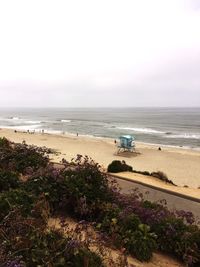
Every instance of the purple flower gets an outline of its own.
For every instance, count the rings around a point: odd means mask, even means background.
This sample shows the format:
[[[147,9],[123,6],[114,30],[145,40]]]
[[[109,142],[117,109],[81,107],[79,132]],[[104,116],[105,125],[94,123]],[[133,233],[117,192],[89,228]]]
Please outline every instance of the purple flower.
[[[6,263],[6,267],[25,267],[25,265],[19,260],[21,259],[14,259],[16,260],[11,260]]]

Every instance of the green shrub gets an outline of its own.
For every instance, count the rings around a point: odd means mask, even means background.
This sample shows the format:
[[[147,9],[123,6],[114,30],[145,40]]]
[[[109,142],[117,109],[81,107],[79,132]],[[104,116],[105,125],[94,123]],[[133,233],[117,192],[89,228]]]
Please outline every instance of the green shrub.
[[[119,224],[120,224],[121,229],[122,233],[128,231],[132,231],[132,232],[136,231],[141,223],[141,222],[138,216],[132,213],[127,215],[123,214],[123,216],[120,216]]]
[[[116,231],[115,227],[119,224],[118,220],[119,218],[119,214],[121,210],[115,205],[114,205],[111,203],[102,203],[101,206],[99,215],[97,221],[98,219],[97,229],[99,229],[102,231],[108,233],[106,234],[111,234],[115,232]]]
[[[181,238],[187,230],[187,225],[185,225],[182,219],[180,219],[173,217],[169,217],[165,219],[164,219],[153,226],[153,228],[158,237],[159,245],[159,246],[162,251],[174,253],[179,245],[177,245],[181,242]]]
[[[19,210],[15,210],[6,217],[0,225],[0,262],[2,266],[23,266],[32,267],[39,266],[43,267],[50,266],[60,267],[64,266],[83,267],[81,266],[96,267],[102,267],[104,266],[100,257],[95,253],[90,251],[86,244],[88,241],[85,243],[79,239],[73,239],[70,235],[66,234],[61,230],[52,230],[47,228],[47,221],[43,215],[49,212],[45,209],[46,205],[43,206],[45,201],[39,201],[33,209],[39,210],[40,216],[27,218],[23,217]],[[20,258],[22,265],[18,264]]]
[[[152,172],[151,175],[152,176],[161,180],[167,183],[172,183],[170,184],[176,185],[170,180],[169,180],[166,174],[160,171],[156,172]]]
[[[36,197],[40,195],[40,194],[44,194],[47,200],[48,200],[52,210],[56,208],[57,207],[61,197],[62,197],[61,188],[61,184],[55,179],[57,178],[53,176],[53,172],[52,172],[48,170],[41,170],[41,171],[30,177],[23,185],[24,190],[28,193],[33,195]]]
[[[124,241],[126,249],[127,249],[130,254],[134,256],[141,261],[148,261],[151,259],[153,251],[155,250],[156,246],[155,238],[156,238],[155,234],[150,232],[150,228],[149,226],[144,224],[141,224],[138,226],[138,230],[132,232],[130,229],[127,233],[126,231],[126,237]]]
[[[29,194],[25,191],[21,189],[13,189],[9,191],[6,191],[0,194],[0,221],[11,211],[17,208],[21,209],[22,213],[26,216],[31,213],[31,211],[35,198],[31,195]]]
[[[95,213],[98,213],[100,203],[105,202],[111,200],[112,195],[109,188],[109,183],[107,175],[101,172],[101,168],[99,164],[96,163],[86,156],[84,158],[79,154],[75,160],[76,166],[73,168],[65,169],[62,174],[64,177],[64,185],[67,191],[67,195],[68,199],[62,199],[66,203],[66,207],[76,214],[80,217],[85,217],[88,219],[90,218],[87,216],[94,216]]]
[[[186,225],[182,219],[173,217],[169,217],[153,226],[154,229],[158,237],[158,245],[161,250],[165,252],[171,253],[179,257],[190,266],[195,263],[200,262],[200,232],[198,227],[193,225]]]
[[[147,171],[141,171],[133,170],[134,174],[135,173],[141,174],[147,176],[152,176],[156,178],[160,179],[160,180],[165,182],[168,183],[175,185],[172,180],[169,180],[166,174],[160,171],[156,172],[149,173],[151,172]]]
[[[112,163],[108,165],[107,171],[109,172],[116,173],[120,172],[129,171],[131,172],[133,170],[132,167],[126,164],[125,161],[114,160],[113,162],[112,160]]]
[[[134,173],[142,174],[147,176],[151,176],[151,173],[147,171],[141,171],[133,170]]]
[[[186,263],[190,266],[196,264],[198,265],[200,262],[200,232],[197,226],[191,225],[193,226],[188,226],[188,228],[181,237],[181,238],[176,250],[177,255]]]
[[[160,206],[162,205],[155,202],[153,202],[146,200],[145,199],[142,203],[142,206],[147,209],[163,209],[163,206]]]
[[[67,260],[66,259],[67,266],[76,267],[81,267],[85,266],[92,267],[105,267],[103,263],[102,264],[102,259],[95,253],[89,250],[82,248],[84,249],[79,249],[78,253],[75,253],[71,255],[70,254]],[[60,267],[62,266],[64,265],[60,265]]]
[[[49,149],[45,148],[41,148],[34,146],[29,146],[25,143],[21,144],[14,144],[10,143],[6,138],[3,142],[2,146],[0,146],[0,168],[7,170],[9,170],[22,173],[22,174],[26,174],[27,168],[33,172],[35,171],[41,167],[46,167],[49,160],[47,155],[51,152]]]
[[[4,170],[0,169],[0,192],[5,191],[10,189],[14,189],[19,187],[20,183],[19,177],[17,173]]]
[[[0,148],[7,148],[11,145],[10,144],[9,140],[4,137],[2,139],[0,136]]]
[[[152,256],[152,254],[156,247],[156,235],[152,232],[150,232],[150,228],[148,225],[142,224],[138,216],[137,216],[132,213],[128,213],[124,210],[120,210],[117,206],[110,203],[105,203],[101,211],[101,216],[99,217],[99,221],[97,225],[97,229],[107,233],[111,239],[113,244],[118,248],[125,247],[128,253],[135,256],[138,259],[142,261],[148,261]]]

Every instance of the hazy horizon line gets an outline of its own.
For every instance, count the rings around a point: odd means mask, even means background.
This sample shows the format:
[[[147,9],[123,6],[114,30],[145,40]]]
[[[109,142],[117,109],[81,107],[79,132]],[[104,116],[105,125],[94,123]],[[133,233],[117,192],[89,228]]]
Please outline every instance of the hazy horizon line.
[[[200,106],[122,106],[107,106],[103,107],[103,106],[96,107],[92,106],[84,107],[76,107],[70,106],[72,107],[56,106],[20,106],[2,106],[4,107],[0,107],[0,109],[5,109],[3,108],[10,109],[8,108],[17,109],[53,109],[107,109],[119,109],[138,108],[181,108],[179,109],[186,108],[200,108]]]

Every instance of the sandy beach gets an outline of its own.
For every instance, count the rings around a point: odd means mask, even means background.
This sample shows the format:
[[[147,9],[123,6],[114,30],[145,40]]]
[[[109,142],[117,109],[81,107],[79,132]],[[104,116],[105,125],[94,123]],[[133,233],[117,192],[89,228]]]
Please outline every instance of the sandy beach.
[[[21,132],[8,129],[0,129],[0,137],[5,137],[14,142],[21,142],[25,140],[27,144],[33,144],[39,146],[45,146],[56,150],[60,153],[54,156],[53,160],[59,163],[62,158],[64,158],[69,161],[78,154],[87,155],[99,163],[106,169],[109,163],[110,163],[114,160],[124,160],[136,170],[141,171],[161,171],[167,174],[168,178],[174,182],[178,186],[183,187],[182,190],[188,191],[192,192],[191,188],[195,189],[193,191],[196,196],[200,195],[200,189],[196,189],[200,186],[200,152],[198,151],[186,149],[169,147],[162,147],[161,151],[158,150],[158,146],[154,145],[140,143],[136,143],[136,149],[137,153],[125,153],[117,156],[117,148],[114,143],[114,140],[102,138],[95,138],[84,136],[66,135],[56,135],[44,133],[44,134],[39,133],[31,134]],[[151,177],[143,177],[140,175],[128,174],[129,179],[133,175],[133,179],[146,179],[147,182],[155,184],[157,182],[161,184],[161,182]],[[185,185],[189,186],[188,190],[184,187]]]

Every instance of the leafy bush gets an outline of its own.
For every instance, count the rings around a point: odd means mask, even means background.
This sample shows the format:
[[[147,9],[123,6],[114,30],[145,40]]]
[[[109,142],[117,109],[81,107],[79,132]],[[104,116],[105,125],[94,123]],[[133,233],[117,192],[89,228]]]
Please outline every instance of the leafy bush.
[[[177,245],[176,252],[175,250],[176,255],[180,257],[188,266],[199,266],[200,260],[200,232],[197,226],[191,225],[193,226],[187,226],[187,230],[185,231],[184,232],[180,239],[180,241]]]
[[[152,254],[156,247],[156,235],[152,232],[150,232],[150,227],[146,225],[141,223],[140,219],[135,215],[129,211],[125,210],[120,210],[120,208],[113,204],[107,202],[101,211],[101,215],[98,219],[97,229],[107,233],[111,239],[113,244],[119,248],[124,246],[129,254],[136,256],[136,258],[142,261],[148,261],[152,256]]]
[[[133,170],[134,173],[142,174],[147,176],[151,176],[151,173],[147,171],[141,171]]]
[[[19,177],[17,173],[4,170],[0,169],[0,192],[5,191],[10,189],[14,189],[18,187],[19,187],[20,183]]]
[[[48,154],[52,151],[46,148],[41,148],[34,146],[29,146],[25,143],[19,144],[14,144],[10,142],[6,139],[4,137],[3,141],[1,140],[2,144],[0,147],[0,168],[22,173],[26,175],[27,168],[32,170],[32,172],[40,168],[40,167],[44,167],[47,166],[48,160],[47,154]]]
[[[176,249],[177,245],[180,241],[181,237],[184,233],[186,231],[187,227],[183,222],[181,219],[177,219],[173,217],[169,218],[167,218],[161,221],[154,226],[153,227],[156,232],[158,236],[159,242],[159,246],[163,251],[170,252],[174,252]],[[173,240],[172,238],[173,235]]]
[[[163,251],[172,253],[179,257],[184,261],[190,266],[197,262],[200,263],[200,230],[195,226],[186,225],[182,219],[174,217],[170,217],[161,221],[155,225],[153,227],[155,231],[158,236],[158,244],[159,248]]]
[[[36,197],[41,194],[44,194],[50,205],[52,211],[53,211],[58,208],[58,206],[63,196],[67,191],[66,187],[62,186],[63,182],[63,178],[60,174],[60,171],[55,169],[52,165],[48,165],[48,167],[39,169],[39,170],[29,177],[29,178],[23,185],[24,190],[30,194],[34,195]]]
[[[136,231],[141,223],[141,222],[138,216],[132,213],[128,214],[126,210],[123,210],[119,215],[119,223],[122,230],[122,232],[131,231],[133,232]]]
[[[80,267],[84,266],[93,267],[103,267],[101,258],[95,253],[90,251],[87,245],[87,242],[83,242],[80,238],[76,240],[69,235],[65,236],[63,230],[52,230],[47,228],[47,223],[49,212],[47,203],[44,196],[41,196],[33,208],[32,216],[25,218],[19,209],[15,209],[12,213],[5,217],[0,225],[0,262],[1,266],[23,266],[32,267],[39,266],[43,267],[50,266],[69,266]],[[79,235],[77,231],[75,235]]]
[[[85,218],[89,219],[94,218],[98,215],[100,203],[110,200],[113,194],[109,186],[108,176],[101,172],[101,167],[89,158],[78,155],[76,159],[71,162],[71,164],[67,164],[67,167],[63,169],[55,169],[53,166],[49,165],[45,168],[40,169],[32,175],[29,178],[24,184],[24,189],[32,194],[36,196],[42,193],[44,193],[51,206],[52,211],[62,210],[62,212],[67,211],[79,218]],[[114,184],[113,182],[112,188],[114,188]]]
[[[14,190],[6,191],[0,194],[0,221],[13,210],[16,208],[20,208],[23,214],[26,215],[30,214],[35,198],[31,195],[29,194],[25,191],[21,189],[12,189]]]
[[[119,228],[118,225],[118,221],[119,215],[121,210],[115,205],[111,203],[103,203],[101,206],[99,215],[97,219],[98,223],[97,225],[97,229],[99,229],[104,232],[105,232],[110,235],[113,235],[113,239],[116,232]]]
[[[170,184],[176,185],[170,180],[169,180],[166,174],[160,171],[156,172],[152,172],[151,175],[152,176],[157,178],[167,183],[172,183]]]
[[[66,208],[80,217],[89,219],[89,217],[93,217],[97,215],[100,203],[111,200],[112,195],[109,187],[109,183],[107,175],[101,172],[101,167],[87,156],[83,157],[79,154],[73,163],[77,163],[75,167],[64,170],[62,174],[64,177],[64,184],[67,191],[66,197],[67,195],[67,199],[63,199],[63,203]]]
[[[116,173],[120,172],[129,171],[131,172],[133,170],[132,167],[126,164],[125,161],[114,160],[113,162],[112,160],[112,163],[108,165],[107,171],[109,172]]]
[[[6,148],[10,146],[10,142],[8,141],[9,140],[4,137],[2,139],[0,136],[0,148]]]
[[[133,232],[131,230],[125,233],[127,234],[127,235],[124,242],[125,244],[125,246],[130,254],[136,256],[136,258],[140,260],[141,261],[148,261],[151,259],[153,251],[154,251],[156,247],[156,243],[155,240],[156,236],[154,233],[150,232],[150,228],[149,226],[144,224],[140,224],[138,227],[138,230],[137,230]]]

